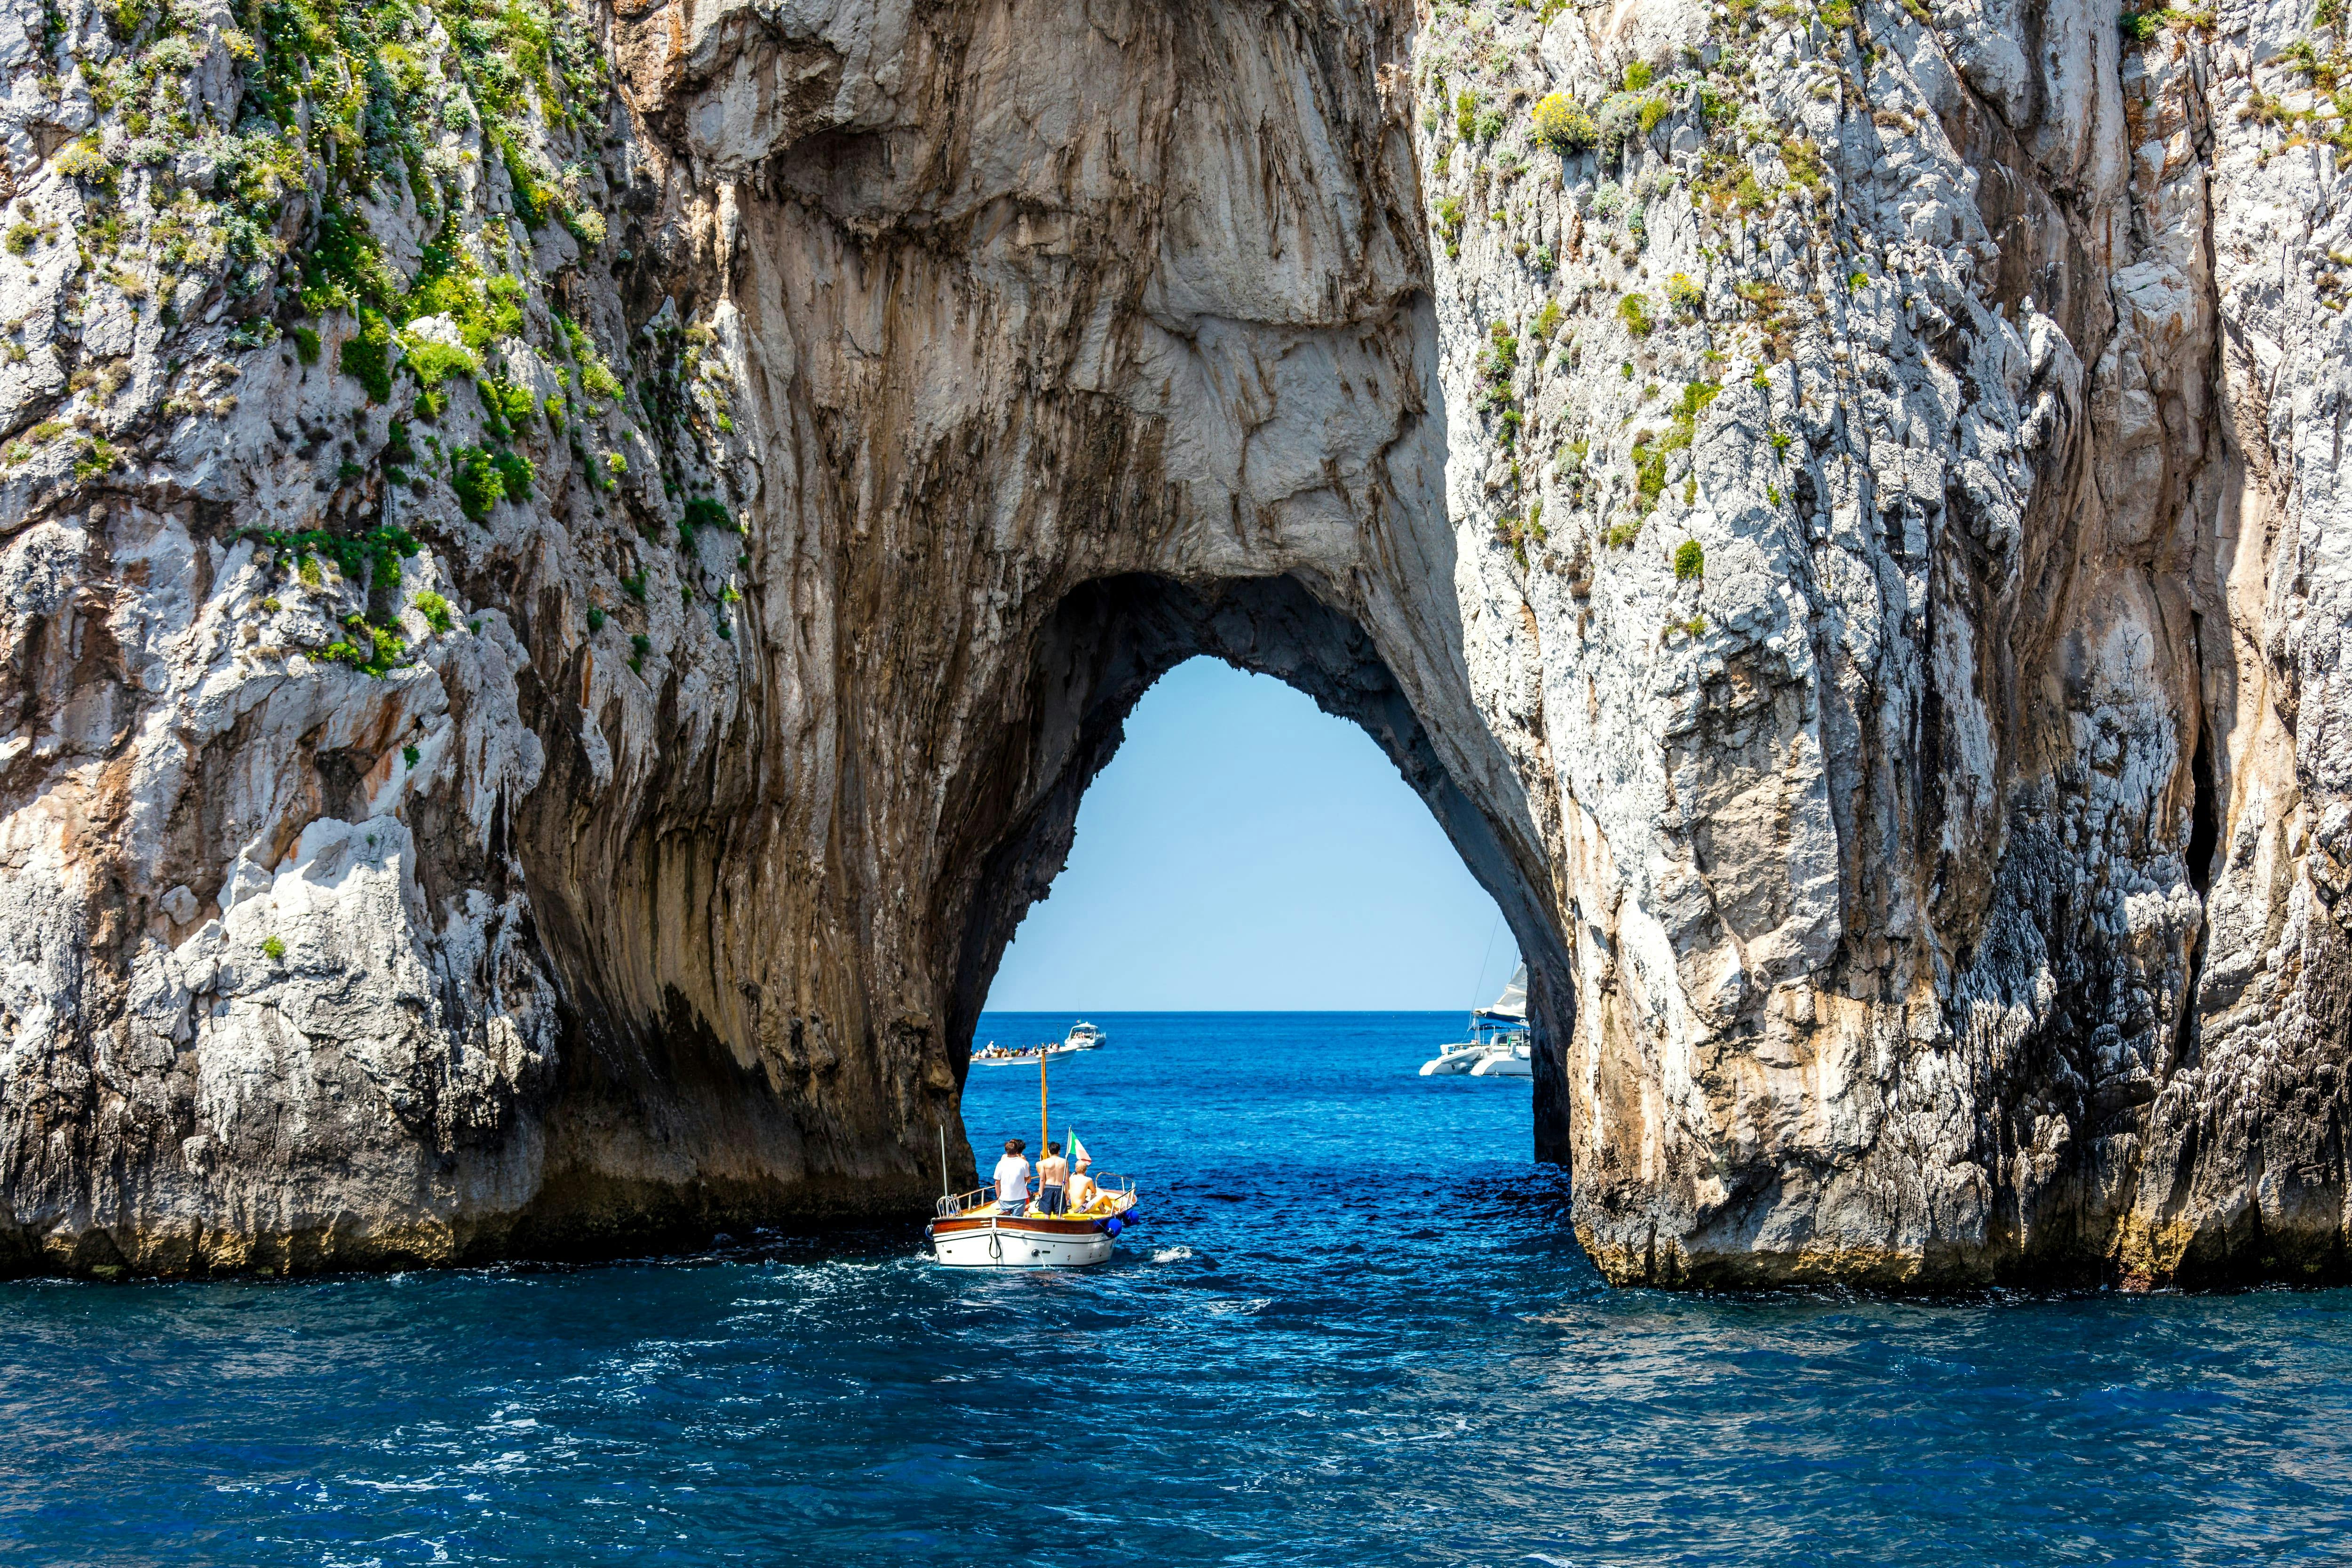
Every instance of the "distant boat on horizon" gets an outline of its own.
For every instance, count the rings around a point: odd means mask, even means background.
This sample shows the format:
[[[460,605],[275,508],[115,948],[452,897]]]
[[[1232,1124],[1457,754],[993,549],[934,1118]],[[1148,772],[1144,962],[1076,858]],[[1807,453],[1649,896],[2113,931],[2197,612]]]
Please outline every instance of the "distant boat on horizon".
[[[1027,1047],[1003,1047],[992,1041],[984,1047],[972,1053],[970,1059],[972,1065],[999,1066],[1032,1063],[1100,1047],[1108,1044],[1109,1036],[1092,1023],[1079,1019],[1069,1030],[1064,1040],[1057,1043],[1049,1041]]]
[[[980,1066],[1027,1065],[1073,1053],[1077,1047],[1050,1042],[1029,1047],[1003,1047],[992,1041],[984,1047],[972,1053],[970,1059],[971,1065]]]

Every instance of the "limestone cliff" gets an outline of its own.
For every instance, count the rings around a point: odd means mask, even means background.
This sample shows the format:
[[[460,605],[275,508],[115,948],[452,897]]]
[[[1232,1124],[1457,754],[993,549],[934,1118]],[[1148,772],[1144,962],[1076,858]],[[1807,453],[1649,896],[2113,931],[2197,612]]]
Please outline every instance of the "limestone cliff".
[[[1507,552],[1540,649],[1541,724],[1562,803],[1555,843],[1578,1011],[1564,1053],[1582,1237],[1612,1278],[1678,1280],[2085,1279],[2144,1282],[2336,1275],[2343,1269],[2347,974],[2334,824],[2349,823],[2326,702],[2342,332],[2340,162],[2352,149],[2337,21],[2279,6],[2126,16],[2076,5],[1700,8],[1648,0],[1601,15],[1443,14],[1422,40],[1423,150],[1437,216],[1456,519]]]
[[[545,7],[537,0],[11,2],[0,489],[0,1184],[12,1266],[159,1272],[335,1267],[636,1246],[724,1226],[919,1211],[949,1139],[973,1019],[1012,928],[1062,862],[1079,796],[1151,679],[1202,651],[1288,679],[1375,735],[1501,903],[1529,961],[1540,1035],[1536,1143],[1574,1167],[1580,1234],[1612,1279],[1670,1283],[2318,1278],[2343,1270],[2350,786],[2333,728],[2337,437],[2343,287],[2337,22],[2275,8],[2114,19],[2082,6],[1439,6],[1313,0],[1035,0]]]

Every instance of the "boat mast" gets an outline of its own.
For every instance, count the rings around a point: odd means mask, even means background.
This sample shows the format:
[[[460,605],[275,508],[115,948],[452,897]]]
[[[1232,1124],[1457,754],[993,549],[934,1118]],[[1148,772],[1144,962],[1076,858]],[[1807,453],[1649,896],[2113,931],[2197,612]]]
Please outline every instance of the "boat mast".
[[[1050,1131],[1047,1114],[1047,1057],[1042,1045],[1039,1049],[1040,1084],[1041,1141],[1038,1154],[1040,1160],[1045,1157],[1050,1140]]]

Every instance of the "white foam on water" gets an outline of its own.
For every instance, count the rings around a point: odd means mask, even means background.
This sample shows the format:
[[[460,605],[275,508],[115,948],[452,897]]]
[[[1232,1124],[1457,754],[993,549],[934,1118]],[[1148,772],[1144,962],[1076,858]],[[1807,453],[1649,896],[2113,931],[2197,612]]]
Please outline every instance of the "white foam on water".
[[[1192,1250],[1187,1246],[1178,1246],[1159,1249],[1152,1253],[1150,1259],[1155,1264],[1168,1263],[1188,1259],[1193,1256]]]

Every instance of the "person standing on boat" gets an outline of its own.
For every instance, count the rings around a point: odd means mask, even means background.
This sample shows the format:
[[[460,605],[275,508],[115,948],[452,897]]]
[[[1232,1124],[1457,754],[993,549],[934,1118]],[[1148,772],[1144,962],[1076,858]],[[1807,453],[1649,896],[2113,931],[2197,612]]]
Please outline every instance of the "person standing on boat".
[[[1024,1213],[1028,1205],[1028,1184],[1032,1170],[1024,1156],[1025,1143],[1017,1138],[1005,1141],[1003,1156],[995,1168],[994,1178],[999,1213],[1013,1215]]]
[[[1061,1154],[1061,1143],[1048,1142],[1045,1157],[1038,1163],[1037,1173],[1040,1184],[1038,1208],[1042,1214],[1055,1215],[1064,1213],[1070,1169],[1068,1163]]]

